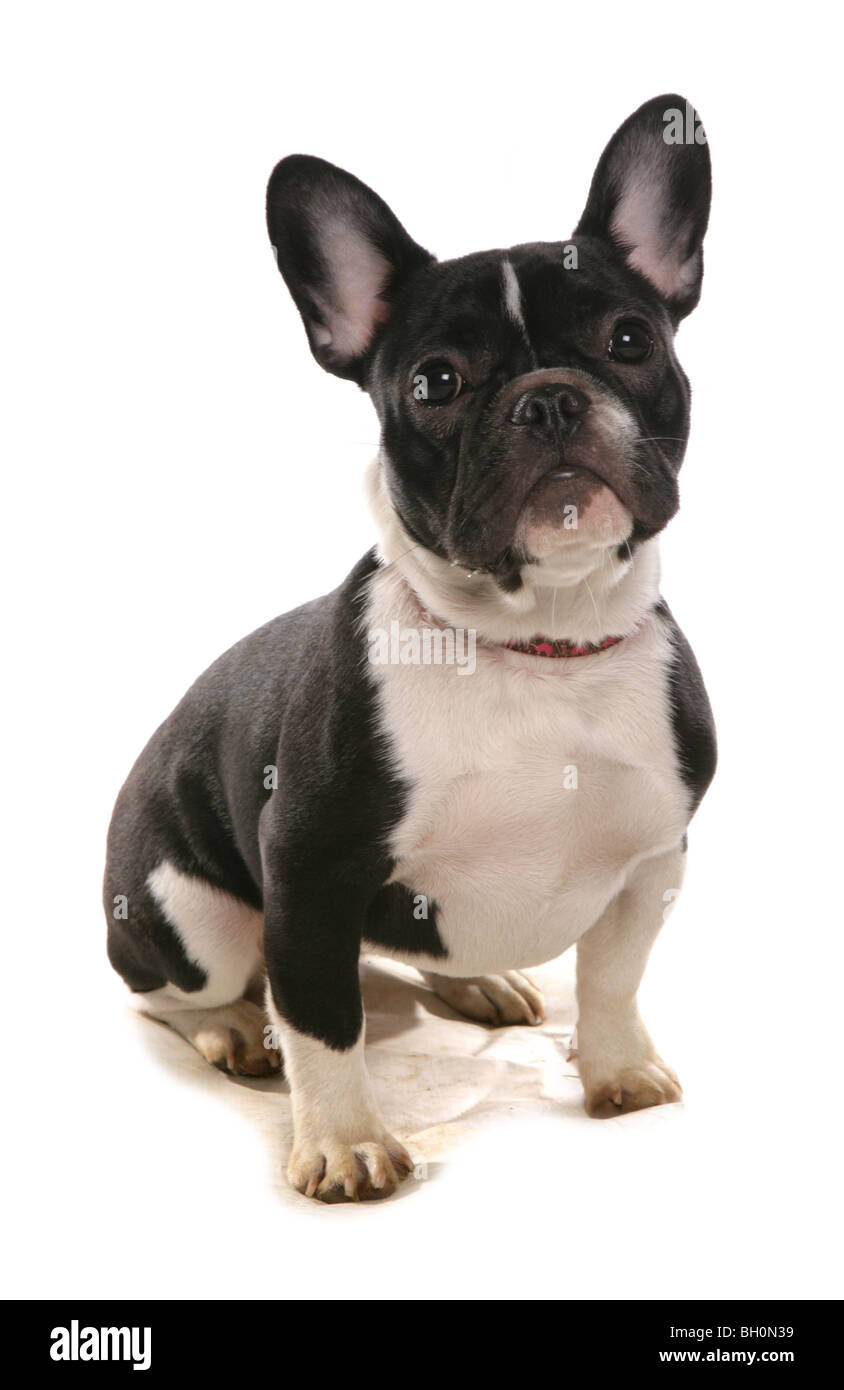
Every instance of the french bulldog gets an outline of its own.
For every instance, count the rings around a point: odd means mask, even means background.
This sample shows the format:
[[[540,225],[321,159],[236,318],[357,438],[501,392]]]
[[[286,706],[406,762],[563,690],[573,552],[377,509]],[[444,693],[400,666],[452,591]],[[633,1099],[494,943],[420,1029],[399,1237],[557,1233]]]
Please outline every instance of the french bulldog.
[[[708,146],[696,111],[678,95],[651,99],[624,122],[601,155],[577,230],[567,242],[526,244],[441,262],[412,239],[385,203],[356,177],[318,158],[293,154],[274,168],[266,195],[269,239],[319,365],[369,392],[380,422],[380,450],[366,481],[379,541],[335,591],[276,619],[232,647],[199,678],[141,753],[118,797],[109,832],[104,894],[110,959],[144,1012],[174,1028],[216,1067],[253,1076],[285,1068],[295,1124],[288,1179],[306,1196],[332,1200],[388,1196],[414,1165],[402,1144],[386,1130],[366,1072],[359,958],[366,951],[408,962],[457,1013],[492,1026],[543,1023],[543,996],[524,971],[577,946],[577,1057],[588,1113],[601,1117],[680,1100],[681,1087],[640,1020],[636,996],[650,950],[683,879],[688,825],[713,775],[716,757],[712,714],[695,658],[660,594],[659,534],[678,510],[678,475],[689,434],[690,387],[674,351],[674,330],[699,300],[711,185]]]

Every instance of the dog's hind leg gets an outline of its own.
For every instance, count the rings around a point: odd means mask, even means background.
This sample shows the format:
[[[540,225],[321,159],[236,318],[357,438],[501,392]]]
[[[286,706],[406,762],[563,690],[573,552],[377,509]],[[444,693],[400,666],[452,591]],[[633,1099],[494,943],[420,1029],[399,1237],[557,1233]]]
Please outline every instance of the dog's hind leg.
[[[171,1027],[192,1044],[211,1065],[233,1073],[258,1076],[278,1071],[281,1064],[257,990],[257,981],[263,970],[262,944],[263,917],[260,912],[200,878],[185,875],[166,859],[148,876],[133,920],[115,922],[110,930],[109,951],[113,963],[133,989],[132,1002],[141,1011]]]

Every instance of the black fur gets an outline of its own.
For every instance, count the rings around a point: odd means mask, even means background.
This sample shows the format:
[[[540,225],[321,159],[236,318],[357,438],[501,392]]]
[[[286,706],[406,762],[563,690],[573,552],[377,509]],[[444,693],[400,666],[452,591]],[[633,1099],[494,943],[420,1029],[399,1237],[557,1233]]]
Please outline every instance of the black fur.
[[[699,300],[703,271],[703,239],[707,228],[711,196],[711,169],[706,139],[697,113],[678,95],[664,95],[645,103],[622,124],[602,155],[593,178],[587,203],[577,228],[578,235],[609,239],[620,259],[627,267],[625,239],[616,232],[609,232],[624,193],[644,174],[652,197],[659,198],[658,221],[661,226],[661,250],[665,259],[679,267],[685,265],[687,282],[664,299],[675,322],[690,312]],[[668,110],[682,111],[689,129],[681,143],[667,143],[665,115]],[[659,139],[648,139],[656,131]]]
[[[689,388],[673,351],[673,329],[699,293],[700,248],[709,200],[708,154],[700,145],[670,158],[662,144],[661,111],[683,99],[664,96],[640,109],[617,133],[600,163],[576,237],[569,243],[519,245],[506,253],[518,277],[525,330],[503,310],[502,253],[485,252],[440,264],[412,240],[386,205],[358,180],[321,160],[295,155],[275,168],[267,195],[268,224],[279,265],[302,316],[313,353],[323,367],[368,389],[381,419],[384,466],[394,505],[413,541],[444,557],[491,572],[504,590],[518,589],[531,556],[518,552],[513,533],[527,493],[563,459],[577,458],[579,422],[549,415],[541,428],[522,411],[521,378],[546,371],[587,381],[625,406],[637,422],[636,469],[618,470],[611,483],[635,519],[628,546],[658,532],[677,510],[677,480],[689,428]],[[271,622],[227,652],[197,681],[142,753],[119,796],[111,824],[104,892],[111,962],[136,992],[155,990],[169,981],[188,993],[203,988],[205,972],[190,959],[146,886],[149,873],[164,860],[263,911],[266,965],[275,1005],[290,1025],[341,1050],[357,1042],[363,1022],[357,962],[362,942],[433,957],[445,955],[433,902],[419,915],[412,892],[388,882],[393,866],[387,847],[407,799],[378,726],[375,699],[358,620],[376,559],[370,552],[336,591]],[[696,805],[715,769],[711,718],[697,667],[667,608],[659,607],[676,647],[670,679],[677,751]],[[685,270],[682,292],[665,294],[629,264],[630,249],[613,227],[628,168],[652,173],[666,258]],[[418,367],[431,357],[452,361],[466,383],[461,395],[442,409],[419,403],[411,390]],[[647,325],[654,345],[651,357],[636,366],[611,359],[606,348],[618,320],[633,315]],[[363,307],[344,281],[351,246],[372,289]],[[565,246],[577,251],[577,270],[565,267]],[[266,768],[278,768],[278,787],[265,786]],[[118,896],[129,904],[125,920],[114,909]]]
[[[444,957],[448,954],[437,929],[437,906],[435,902],[422,900],[401,884],[392,883],[384,886],[370,903],[364,925],[364,938],[367,943],[411,954],[424,954],[431,957]]]
[[[201,676],[141,754],[118,798],[110,828],[104,893],[111,962],[135,991],[156,989],[168,980],[189,992],[205,984],[203,972],[186,960],[180,944],[145,885],[149,872],[165,858],[185,874],[199,877],[266,913],[267,964],[283,961],[285,1011],[299,1021],[307,1009],[308,979],[325,967],[326,934],[347,941],[350,955],[344,994],[343,965],[335,959],[336,993],[317,1010],[325,1025],[308,1018],[304,1027],[341,1046],[358,1017],[357,956],[366,908],[389,873],[389,859],[379,847],[403,809],[403,792],[373,734],[372,686],[356,624],[363,590],[377,562],[370,552],[337,591],[274,620],[234,646]],[[368,923],[373,939],[385,940],[399,932],[395,908],[381,929],[374,909]],[[434,918],[418,924],[420,950],[431,947]],[[266,789],[264,768],[278,767],[278,790]],[[114,916],[115,895],[128,898],[128,919]],[[284,926],[282,903],[296,903]],[[406,921],[416,926],[409,904]]]
[[[356,177],[312,156],[289,156],[276,167],[269,181],[266,206],[268,229],[278,264],[303,319],[312,353],[322,366],[340,376],[363,383],[363,362],[338,352],[334,344],[320,345],[316,330],[338,306],[336,282],[332,276],[330,262],[320,249],[319,232],[330,211],[347,226],[358,224],[365,233],[366,240],[383,259],[385,274],[379,297],[385,302],[391,301],[393,286],[433,258],[414,243],[384,201]]]
[[[674,658],[667,672],[676,753],[681,774],[692,796],[691,815],[696,811],[714,776],[717,762],[716,732],[710,703],[694,653],[665,601],[661,599],[656,609],[671,636]]]
[[[502,253],[497,250],[440,263],[411,239],[385,204],[354,177],[322,161],[299,155],[281,161],[270,178],[267,225],[281,271],[305,321],[312,349],[323,367],[365,385],[380,417],[384,463],[393,503],[411,538],[441,556],[494,574],[506,591],[520,587],[520,568],[532,558],[512,551],[514,524],[529,491],[561,458],[578,462],[578,442],[512,428],[508,387],[522,375],[545,368],[585,372],[630,410],[638,424],[637,468],[609,480],[635,518],[629,550],[664,527],[678,508],[677,481],[689,430],[689,387],[673,349],[674,329],[698,298],[710,191],[707,144],[670,145],[665,142],[665,112],[687,106],[682,97],[667,94],[643,105],[618,130],[600,160],[576,234],[567,242],[519,245],[506,253],[518,276],[527,335],[502,310]],[[337,252],[329,231],[341,217],[352,243],[367,246],[383,267],[383,282],[360,326],[366,343],[352,359],[316,342],[319,334],[333,331],[341,302],[342,271],[331,267]],[[662,292],[634,267],[613,220],[625,188],[641,176],[648,180],[663,261],[685,267],[686,279],[678,292]],[[449,360],[461,373],[466,387],[453,403],[441,409],[416,402],[410,386],[419,367],[432,358]],[[638,317],[650,330],[655,347],[648,361],[634,366],[609,359],[606,346],[620,318]],[[573,482],[570,501],[582,501],[582,483]],[[566,267],[566,253],[575,249],[577,268]]]

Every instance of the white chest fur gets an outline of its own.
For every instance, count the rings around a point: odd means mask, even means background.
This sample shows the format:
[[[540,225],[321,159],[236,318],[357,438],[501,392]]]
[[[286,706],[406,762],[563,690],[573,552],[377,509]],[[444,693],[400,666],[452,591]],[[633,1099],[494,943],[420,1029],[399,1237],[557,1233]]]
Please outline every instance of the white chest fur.
[[[449,953],[446,960],[420,961],[441,973],[464,976],[535,965],[559,955],[593,925],[638,863],[679,843],[688,822],[689,796],[677,772],[667,695],[668,638],[653,616],[621,644],[591,657],[543,660],[477,644],[477,667],[470,675],[449,664],[373,665],[383,724],[397,771],[409,786],[407,810],[390,843],[396,861],[393,878],[436,904],[439,933]],[[398,575],[388,567],[372,580],[367,618],[368,628],[419,627],[419,609]]]

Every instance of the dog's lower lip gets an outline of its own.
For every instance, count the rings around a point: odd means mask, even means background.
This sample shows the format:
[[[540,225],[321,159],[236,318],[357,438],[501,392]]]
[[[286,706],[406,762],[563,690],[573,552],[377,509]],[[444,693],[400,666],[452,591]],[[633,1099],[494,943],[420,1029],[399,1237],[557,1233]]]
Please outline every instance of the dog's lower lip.
[[[550,470],[546,476],[558,480],[570,480],[579,477],[589,475],[590,470],[584,468],[576,465],[567,465]]]

